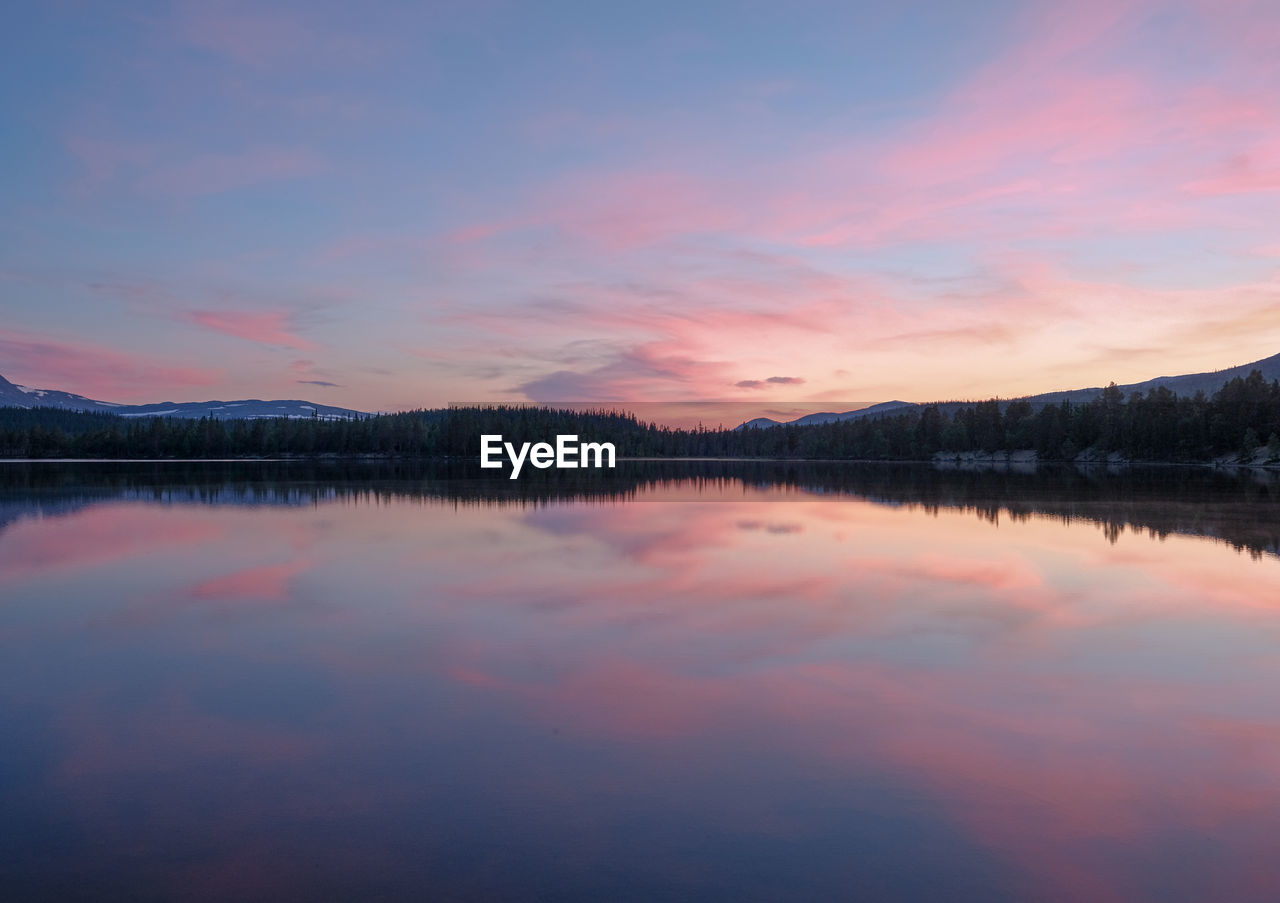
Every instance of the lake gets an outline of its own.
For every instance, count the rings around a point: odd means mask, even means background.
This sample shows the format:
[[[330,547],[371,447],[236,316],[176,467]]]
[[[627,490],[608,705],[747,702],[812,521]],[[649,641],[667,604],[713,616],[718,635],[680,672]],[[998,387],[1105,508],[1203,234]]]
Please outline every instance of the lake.
[[[632,463],[573,481],[542,473],[511,482],[459,464],[160,463],[0,464],[0,899],[756,901],[1276,901],[1280,888],[1280,485],[1272,475],[1175,469],[972,471],[917,466],[703,462]]]

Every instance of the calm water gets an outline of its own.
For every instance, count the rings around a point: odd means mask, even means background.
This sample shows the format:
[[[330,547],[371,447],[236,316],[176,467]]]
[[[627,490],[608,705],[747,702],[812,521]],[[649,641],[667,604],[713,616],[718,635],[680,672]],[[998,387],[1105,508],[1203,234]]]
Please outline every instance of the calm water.
[[[406,466],[0,464],[0,899],[210,899],[674,900],[1275,901],[1280,893],[1280,488],[1269,478],[1180,471],[972,473],[913,468],[707,464],[633,466],[593,482],[478,480],[473,473]]]

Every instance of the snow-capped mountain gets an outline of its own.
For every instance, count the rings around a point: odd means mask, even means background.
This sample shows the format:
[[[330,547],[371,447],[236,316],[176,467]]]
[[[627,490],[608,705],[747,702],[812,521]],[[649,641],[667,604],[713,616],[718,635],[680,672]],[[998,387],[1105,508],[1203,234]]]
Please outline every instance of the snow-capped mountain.
[[[126,417],[164,416],[195,419],[208,416],[224,419],[295,418],[344,419],[364,416],[363,412],[301,400],[270,400],[250,399],[233,401],[169,402],[140,405],[130,405],[99,401],[63,391],[32,388],[15,384],[0,376],[0,407],[51,407],[69,410],[110,413]]]
[[[902,413],[911,408],[916,407],[914,403],[895,400],[881,403],[860,409],[838,413],[832,412],[823,412],[806,415],[784,423],[797,426],[814,425],[847,420],[853,420],[895,413]],[[762,417],[745,422],[735,429],[775,427],[782,425],[784,422]]]

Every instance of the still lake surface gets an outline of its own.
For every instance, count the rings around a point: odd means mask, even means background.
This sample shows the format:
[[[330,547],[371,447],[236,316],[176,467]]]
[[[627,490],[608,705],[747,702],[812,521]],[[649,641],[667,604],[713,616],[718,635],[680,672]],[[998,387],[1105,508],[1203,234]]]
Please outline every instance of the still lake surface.
[[[1274,476],[1176,470],[971,472],[922,467],[705,463],[627,464],[587,480],[482,478],[469,468],[402,464],[0,464],[0,899],[499,900],[1273,901],[1280,898],[1280,491]]]

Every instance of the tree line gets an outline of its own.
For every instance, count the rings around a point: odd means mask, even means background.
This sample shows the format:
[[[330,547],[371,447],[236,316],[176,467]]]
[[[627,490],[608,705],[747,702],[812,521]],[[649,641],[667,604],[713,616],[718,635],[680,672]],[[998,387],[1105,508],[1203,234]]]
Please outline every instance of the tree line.
[[[1162,387],[1126,397],[1113,383],[1088,403],[1033,404],[1022,399],[927,405],[901,412],[817,425],[735,429],[679,429],[643,422],[623,410],[581,411],[522,405],[475,406],[413,411],[340,420],[307,419],[127,418],[107,413],[76,412],[47,408],[0,408],[0,457],[180,458],[227,458],[333,455],[340,456],[477,457],[482,433],[500,433],[510,441],[546,441],[558,434],[577,434],[582,441],[612,442],[623,457],[737,457],[801,459],[926,460],[939,455],[1034,450],[1041,460],[1072,460],[1085,451],[1099,455],[1115,453],[1134,461],[1199,462],[1227,455],[1280,461],[1280,384],[1255,371],[1246,378],[1236,377],[1211,396],[1181,397]]]
[[[259,460],[132,463],[105,462],[86,467],[55,464],[0,467],[0,497],[47,516],[72,513],[90,505],[121,500],[161,500],[183,504],[309,506],[327,502],[447,504],[451,506],[538,506],[569,501],[626,501],[662,489],[662,498],[699,497],[704,488],[737,496],[745,489],[798,489],[820,499],[853,497],[896,507],[919,506],[926,511],[961,510],[991,522],[1049,516],[1066,523],[1095,522],[1113,543],[1125,532],[1143,532],[1161,538],[1174,533],[1209,536],[1256,556],[1280,553],[1280,522],[1272,515],[1280,501],[1280,474],[1267,479],[1230,470],[1203,468],[1043,468],[1031,475],[1013,469],[923,468],[902,462],[856,467],[837,462],[789,460],[620,461],[616,471],[580,470],[570,475],[534,469],[518,480],[485,479],[476,459],[398,458],[380,459],[310,458],[301,460]],[[0,513],[0,535],[6,520]]]

